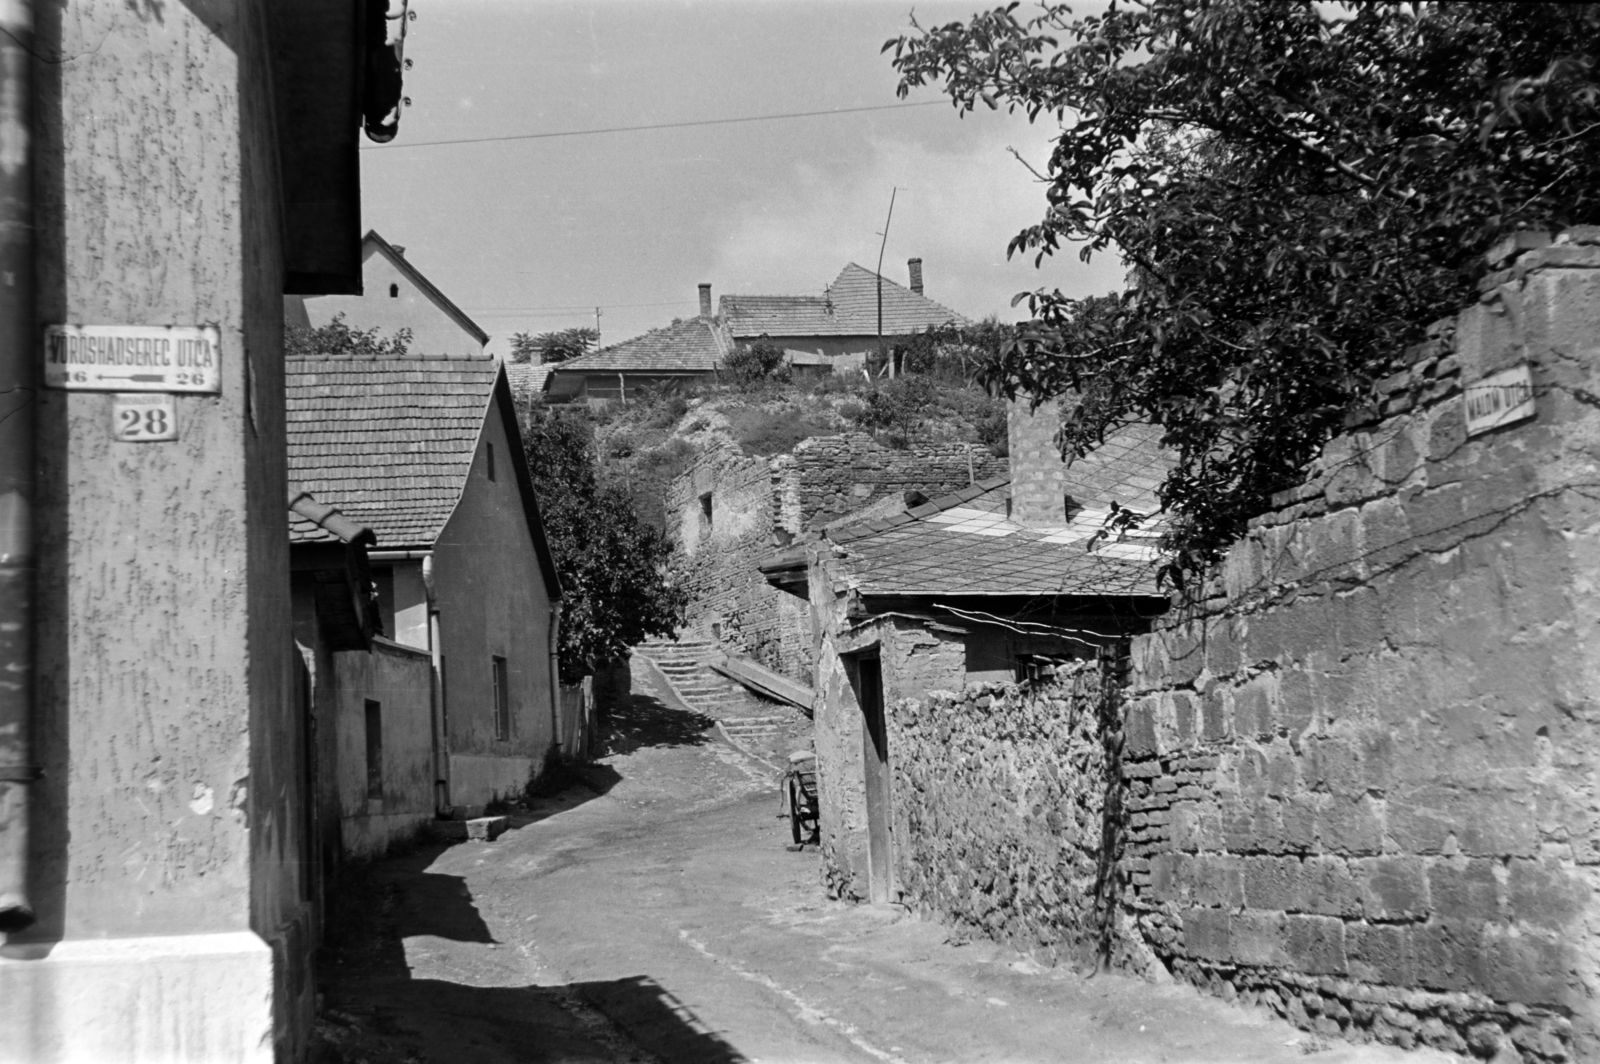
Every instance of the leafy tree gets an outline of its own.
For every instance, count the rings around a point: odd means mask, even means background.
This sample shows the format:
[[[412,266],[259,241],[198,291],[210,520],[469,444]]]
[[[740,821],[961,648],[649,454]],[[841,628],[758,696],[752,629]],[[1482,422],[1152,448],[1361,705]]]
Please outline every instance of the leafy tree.
[[[783,349],[763,335],[755,343],[737,348],[724,357],[724,366],[737,382],[747,384],[768,379],[782,381],[789,379],[790,373]]]
[[[593,428],[581,411],[538,411],[528,417],[523,439],[544,522],[565,594],[559,645],[560,670],[564,682],[575,682],[602,662],[624,659],[629,649],[651,635],[671,636],[683,622],[687,593],[671,584],[665,575],[670,546],[662,532],[640,521],[624,488],[602,482],[598,475]]]
[[[510,362],[519,364],[531,362],[535,354],[539,354],[539,347],[533,335],[524,331],[513,335],[510,342]]]
[[[1473,296],[1485,249],[1511,231],[1591,221],[1600,213],[1600,86],[1594,78],[1600,5],[1540,3],[1261,3],[1254,0],[1139,0],[1080,18],[1058,3],[1019,19],[1017,4],[889,40],[902,94],[938,81],[962,115],[982,101],[1062,123],[1046,173],[1048,207],[1043,220],[1015,237],[1009,250],[1045,256],[1072,242],[1083,256],[1118,251],[1131,269],[1125,292],[1099,300],[1074,300],[1049,290],[1027,296],[1033,315],[983,377],[1003,394],[1072,395],[1062,447],[1081,455],[1121,424],[1146,418],[1162,426],[1179,463],[1159,492],[1174,519],[1167,576],[1182,579],[1212,563],[1277,490],[1290,486],[1404,345]]]
[[[353,328],[345,323],[345,316],[342,312],[335,315],[330,323],[322,327],[289,326],[285,328],[284,347],[288,357],[401,357],[406,355],[413,337],[412,329],[402,327],[390,338],[384,339],[379,328],[375,327],[365,331]]]
[[[589,353],[598,345],[599,331],[586,327],[574,327],[535,335],[524,332],[515,333],[511,341],[511,361],[517,363],[533,361],[536,355],[540,364],[565,361]]]
[[[864,405],[855,416],[856,423],[863,429],[884,432],[893,446],[910,447],[931,411],[937,397],[937,388],[928,376],[919,373],[905,375],[879,384],[864,395]]]

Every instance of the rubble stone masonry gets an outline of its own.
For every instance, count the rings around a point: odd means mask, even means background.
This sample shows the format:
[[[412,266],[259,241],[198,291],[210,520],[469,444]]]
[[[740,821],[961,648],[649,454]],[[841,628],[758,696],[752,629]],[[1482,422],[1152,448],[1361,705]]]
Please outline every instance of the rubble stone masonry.
[[[1600,332],[1600,233],[1575,231],[1558,246],[1529,250],[1485,281],[1483,302],[1437,327],[1380,387],[1383,399],[1328,445],[1312,477],[1230,552],[1207,601],[1135,643],[1124,771],[1129,783],[1128,908],[1143,936],[1180,977],[1221,993],[1263,1003],[1301,1025],[1330,1034],[1529,1060],[1596,1059],[1600,950],[1596,948],[1600,817],[1594,765],[1600,749],[1600,601],[1592,575],[1600,571]],[[1536,417],[1468,437],[1462,392],[1487,375],[1526,363],[1532,368]]]
[[[1202,596],[1132,642],[1121,719],[1090,735],[1082,699],[1056,689],[989,688],[894,705],[891,740],[902,900],[984,933],[1073,958],[1109,925],[1113,957],[1260,1006],[1325,1035],[1439,1049],[1500,1061],[1600,1060],[1600,586],[1600,229],[1576,229],[1555,239],[1525,236],[1503,251],[1479,304],[1435,326],[1325,451],[1304,487],[1283,493],[1229,554]],[[1467,435],[1466,393],[1487,376],[1526,364],[1532,373],[1534,417]],[[1109,922],[1091,885],[1109,880],[1117,903]]]
[[[953,444],[902,450],[881,446],[868,434],[856,433],[803,440],[792,453],[771,458],[748,456],[732,445],[710,449],[672,483],[666,502],[669,527],[681,564],[681,578],[691,594],[689,624],[709,632],[716,623],[723,648],[745,655],[809,685],[812,665],[810,624],[805,601],[769,586],[757,565],[775,549],[774,530],[797,534],[877,504],[898,506],[909,489],[933,498],[967,487],[970,482],[1005,473],[1007,462],[977,445]]]

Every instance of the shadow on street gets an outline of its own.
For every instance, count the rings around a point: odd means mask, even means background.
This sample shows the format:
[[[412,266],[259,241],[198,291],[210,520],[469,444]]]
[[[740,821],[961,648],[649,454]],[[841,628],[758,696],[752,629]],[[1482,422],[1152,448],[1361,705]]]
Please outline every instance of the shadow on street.
[[[713,718],[691,711],[671,707],[652,695],[635,693],[608,712],[601,756],[632,753],[642,747],[667,747],[700,746],[716,741],[711,731],[715,725]]]
[[[327,940],[319,957],[319,981],[325,996],[313,1038],[311,1064],[437,1064],[468,1059],[482,1063],[629,1062],[673,1064],[737,1064],[747,1060],[647,975],[553,986],[473,986],[465,982],[412,978],[404,947],[406,939],[439,940],[511,949],[495,941],[461,877],[427,871],[445,847],[436,843],[381,862],[347,868],[330,903]],[[461,972],[465,980],[492,981],[503,969]]]

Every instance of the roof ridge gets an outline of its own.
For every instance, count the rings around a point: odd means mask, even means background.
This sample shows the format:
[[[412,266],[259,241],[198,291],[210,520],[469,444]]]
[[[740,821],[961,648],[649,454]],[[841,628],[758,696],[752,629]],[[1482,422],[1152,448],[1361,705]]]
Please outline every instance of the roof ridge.
[[[967,487],[923,503],[887,518],[870,519],[829,529],[824,533],[831,541],[840,543],[862,538],[946,511],[995,489],[1010,484],[1011,478],[1008,473],[977,481]]]
[[[427,294],[436,299],[447,314],[457,318],[475,334],[481,343],[488,344],[489,335],[425,276],[417,267],[412,264],[372,227],[363,238],[363,243],[370,239]]]

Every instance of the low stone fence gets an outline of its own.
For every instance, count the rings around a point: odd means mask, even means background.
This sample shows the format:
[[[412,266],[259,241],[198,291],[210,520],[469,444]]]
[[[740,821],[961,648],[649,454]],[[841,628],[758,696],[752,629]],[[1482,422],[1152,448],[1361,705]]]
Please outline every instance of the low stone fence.
[[[890,708],[896,877],[901,900],[923,914],[1033,953],[1048,963],[1095,964],[1112,947],[1111,906],[1120,799],[1115,758],[1115,689],[1108,690],[1101,662],[1093,660],[1066,665],[1053,681],[1035,685],[973,684],[960,693],[931,692],[929,698],[900,700]]]

